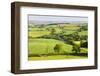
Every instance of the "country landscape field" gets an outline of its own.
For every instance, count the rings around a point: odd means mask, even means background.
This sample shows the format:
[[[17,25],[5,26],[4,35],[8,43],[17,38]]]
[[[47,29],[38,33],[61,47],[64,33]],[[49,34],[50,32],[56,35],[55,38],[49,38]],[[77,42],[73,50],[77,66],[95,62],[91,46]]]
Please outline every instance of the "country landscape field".
[[[28,24],[28,59],[29,61],[34,60],[51,60],[68,59],[81,59],[88,58],[88,27],[87,18],[70,17],[59,17],[43,16],[39,16],[29,15]]]

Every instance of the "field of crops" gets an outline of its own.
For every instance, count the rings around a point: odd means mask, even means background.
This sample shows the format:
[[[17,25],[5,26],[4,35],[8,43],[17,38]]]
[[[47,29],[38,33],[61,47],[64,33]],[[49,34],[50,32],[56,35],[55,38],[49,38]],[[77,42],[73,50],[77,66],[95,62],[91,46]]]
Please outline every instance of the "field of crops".
[[[86,30],[77,31],[80,30],[81,28],[81,26],[74,24],[64,24],[64,26],[63,27],[58,24],[54,24],[50,25],[45,25],[41,27],[40,27],[41,25],[34,26],[34,25],[29,27],[28,30],[28,59],[31,60],[51,60],[66,59],[81,59],[89,57],[87,56],[88,52],[87,47],[84,47],[80,46],[81,42],[86,42],[86,37],[87,37],[88,33],[87,30]],[[86,35],[85,39],[81,40],[79,39],[81,38],[76,38],[76,40],[73,39],[75,38],[71,36],[77,36],[76,33],[78,31],[78,36],[83,38],[84,35],[85,37]],[[77,47],[79,47],[78,51],[77,48]]]

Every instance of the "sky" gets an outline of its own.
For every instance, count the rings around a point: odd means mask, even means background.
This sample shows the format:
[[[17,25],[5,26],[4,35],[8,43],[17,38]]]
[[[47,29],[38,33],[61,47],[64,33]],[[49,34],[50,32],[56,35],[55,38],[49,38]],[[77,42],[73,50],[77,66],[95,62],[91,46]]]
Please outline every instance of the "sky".
[[[52,16],[48,15],[50,16],[42,15],[29,15],[28,18],[29,23],[40,24],[46,24],[59,23],[87,23],[88,21],[88,17],[81,17],[75,16],[77,17],[73,16]]]

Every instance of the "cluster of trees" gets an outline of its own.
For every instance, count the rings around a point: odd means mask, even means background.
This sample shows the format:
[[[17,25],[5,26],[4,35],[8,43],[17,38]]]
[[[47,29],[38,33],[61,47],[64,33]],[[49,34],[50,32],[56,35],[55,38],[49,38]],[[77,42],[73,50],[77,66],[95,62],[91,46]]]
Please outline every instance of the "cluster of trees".
[[[81,26],[80,29],[76,30],[79,32],[83,31],[87,31],[89,29],[87,28],[88,26],[89,25],[85,24]]]

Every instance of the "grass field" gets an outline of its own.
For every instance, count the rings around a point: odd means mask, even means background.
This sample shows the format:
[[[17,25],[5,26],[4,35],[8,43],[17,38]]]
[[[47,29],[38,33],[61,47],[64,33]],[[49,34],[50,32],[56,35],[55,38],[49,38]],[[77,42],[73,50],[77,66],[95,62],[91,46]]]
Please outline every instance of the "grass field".
[[[33,25],[35,27],[29,27],[28,30],[28,39],[29,37],[28,42],[28,60],[52,60],[67,59],[83,59],[88,57],[87,55],[88,51],[87,48],[81,47],[80,46],[80,50],[82,54],[87,54],[85,55],[69,55],[75,53],[72,51],[73,47],[73,45],[65,42],[63,39],[63,41],[59,39],[55,39],[51,37],[52,38],[41,38],[41,37],[46,35],[49,36],[49,35],[52,36],[58,34],[59,34],[63,31],[64,31],[62,35],[61,33],[62,37],[64,35],[66,35],[67,38],[67,35],[73,34],[75,32],[79,29],[80,29],[80,26],[78,26],[75,24],[67,24],[62,28],[63,27],[58,27],[58,25],[49,25],[39,28],[41,27],[36,27]],[[83,36],[86,35],[87,37],[88,33],[87,30],[84,30],[82,31],[77,32],[80,33],[78,34]],[[54,47],[55,48],[57,44],[60,45],[60,49],[59,53],[55,52],[55,51]],[[53,33],[55,34],[51,35],[52,29],[52,28],[54,29]],[[80,44],[80,41],[76,42],[78,43],[74,43],[76,44]],[[75,42],[74,39],[73,42]],[[59,51],[59,48],[58,49]]]
[[[44,54],[53,53],[54,51],[54,49],[53,49],[56,44],[61,44],[63,46],[61,51],[59,52],[64,53],[66,52],[67,53],[71,52],[72,48],[72,46],[68,44],[66,44],[61,41],[56,40],[52,39],[30,39],[29,42],[29,54]]]
[[[83,58],[81,59],[86,58],[88,57],[86,56],[80,56],[66,55],[57,55],[43,56],[40,57],[40,55],[50,54],[54,53],[54,49],[53,49],[56,44],[61,44],[63,46],[61,51],[59,52],[62,54],[67,53],[65,54],[74,53],[70,50],[72,50],[72,45],[66,44],[60,41],[52,39],[30,39],[29,42],[29,46],[28,44],[29,48],[29,53],[28,51],[29,55],[29,60],[50,60],[55,59],[53,60],[64,59],[75,59],[79,58],[77,59]],[[81,53],[87,53],[87,49],[85,48],[81,48]],[[34,55],[39,55],[35,57]]]
[[[53,56],[48,56],[36,57],[29,57],[28,61],[29,60],[54,60],[67,59],[84,59],[88,57],[86,56],[79,56],[67,55],[51,55]]]

